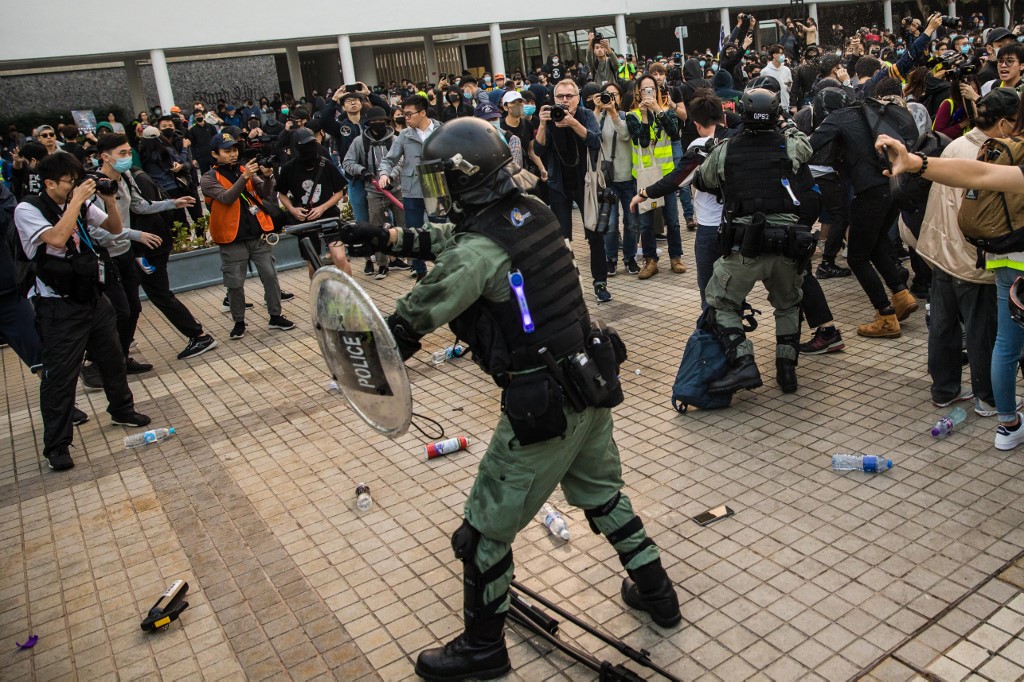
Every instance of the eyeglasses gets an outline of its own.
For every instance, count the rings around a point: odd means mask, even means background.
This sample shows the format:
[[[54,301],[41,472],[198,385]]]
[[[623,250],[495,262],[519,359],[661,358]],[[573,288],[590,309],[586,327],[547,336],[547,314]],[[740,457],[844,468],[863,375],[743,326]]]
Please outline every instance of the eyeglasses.
[[[558,100],[570,100],[578,96],[576,93],[563,93],[561,94],[554,94],[554,98]]]
[[[39,132],[38,137],[43,138],[55,138],[55,134],[51,132],[43,132],[45,133],[40,133]]]
[[[411,117],[421,112],[414,110],[403,110],[401,113],[407,118]]]
[[[1009,59],[1004,58],[996,61],[999,66],[1008,66],[1019,63],[1019,60],[1015,59]]]
[[[56,181],[58,185],[65,182],[74,185],[76,181],[75,179],[66,178],[62,178]]]

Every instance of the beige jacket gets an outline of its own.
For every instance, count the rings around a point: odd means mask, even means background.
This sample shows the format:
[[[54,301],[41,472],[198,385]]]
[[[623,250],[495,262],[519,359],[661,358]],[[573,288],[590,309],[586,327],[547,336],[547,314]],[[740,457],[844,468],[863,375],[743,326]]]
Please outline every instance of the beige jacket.
[[[994,284],[994,271],[976,268],[977,250],[963,236],[957,224],[957,216],[964,190],[933,183],[930,191],[916,248],[919,255],[930,264],[959,279],[976,284]],[[989,136],[975,129],[956,139],[943,152],[941,157],[950,158],[976,159],[981,145]]]

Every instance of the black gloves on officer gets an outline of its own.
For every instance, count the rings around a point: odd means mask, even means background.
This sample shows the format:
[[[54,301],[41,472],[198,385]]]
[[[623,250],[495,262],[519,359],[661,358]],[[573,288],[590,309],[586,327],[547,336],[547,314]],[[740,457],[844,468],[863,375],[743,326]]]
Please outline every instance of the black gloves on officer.
[[[367,246],[375,252],[381,252],[387,249],[390,239],[390,225],[377,225],[360,221],[344,223],[340,228],[339,235],[339,241],[349,245],[354,245],[358,244]]]

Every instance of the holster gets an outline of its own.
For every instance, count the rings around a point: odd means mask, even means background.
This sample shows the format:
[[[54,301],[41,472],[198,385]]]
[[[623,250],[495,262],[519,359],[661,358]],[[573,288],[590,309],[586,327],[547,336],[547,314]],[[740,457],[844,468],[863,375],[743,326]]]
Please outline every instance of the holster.
[[[739,251],[742,256],[749,258],[757,258],[763,251],[763,245],[766,220],[763,214],[758,213],[754,215],[753,219],[751,223],[742,227],[742,231],[737,227],[737,238],[741,240],[739,244],[740,248]]]
[[[552,374],[546,371],[512,375],[502,395],[502,405],[517,439],[524,446],[563,436],[567,428],[567,420],[563,409],[564,399],[562,387]]]

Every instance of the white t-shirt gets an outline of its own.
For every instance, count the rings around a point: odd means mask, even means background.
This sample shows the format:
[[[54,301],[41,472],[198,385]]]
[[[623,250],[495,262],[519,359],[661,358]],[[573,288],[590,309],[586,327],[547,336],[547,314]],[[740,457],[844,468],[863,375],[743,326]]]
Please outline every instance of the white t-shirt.
[[[761,76],[771,76],[778,80],[781,86],[780,99],[781,106],[783,110],[788,112],[790,104],[790,94],[789,90],[792,86],[793,82],[791,70],[784,64],[777,68],[772,61],[761,69]]]
[[[421,143],[426,141],[427,137],[433,132],[436,126],[432,121],[429,126],[426,130],[422,130],[417,127],[416,131]]]
[[[15,209],[15,221],[21,243],[27,257],[34,258],[39,247],[45,244],[41,235],[54,226],[43,216],[37,208],[25,202],[20,202]],[[93,204],[89,204],[87,215],[88,225],[99,226],[107,220],[107,214]],[[37,295],[49,298],[61,298],[56,292],[37,278],[34,289],[29,292],[29,296]],[[66,254],[66,249],[62,247],[56,248],[52,246],[46,245],[47,253],[54,256],[61,257]],[[80,242],[79,248],[89,248]]]
[[[695,189],[693,200],[695,218],[698,225],[703,226],[717,227],[721,224],[724,206],[720,203],[715,195]],[[689,144],[688,149],[696,147],[703,147],[711,137],[699,137]]]

